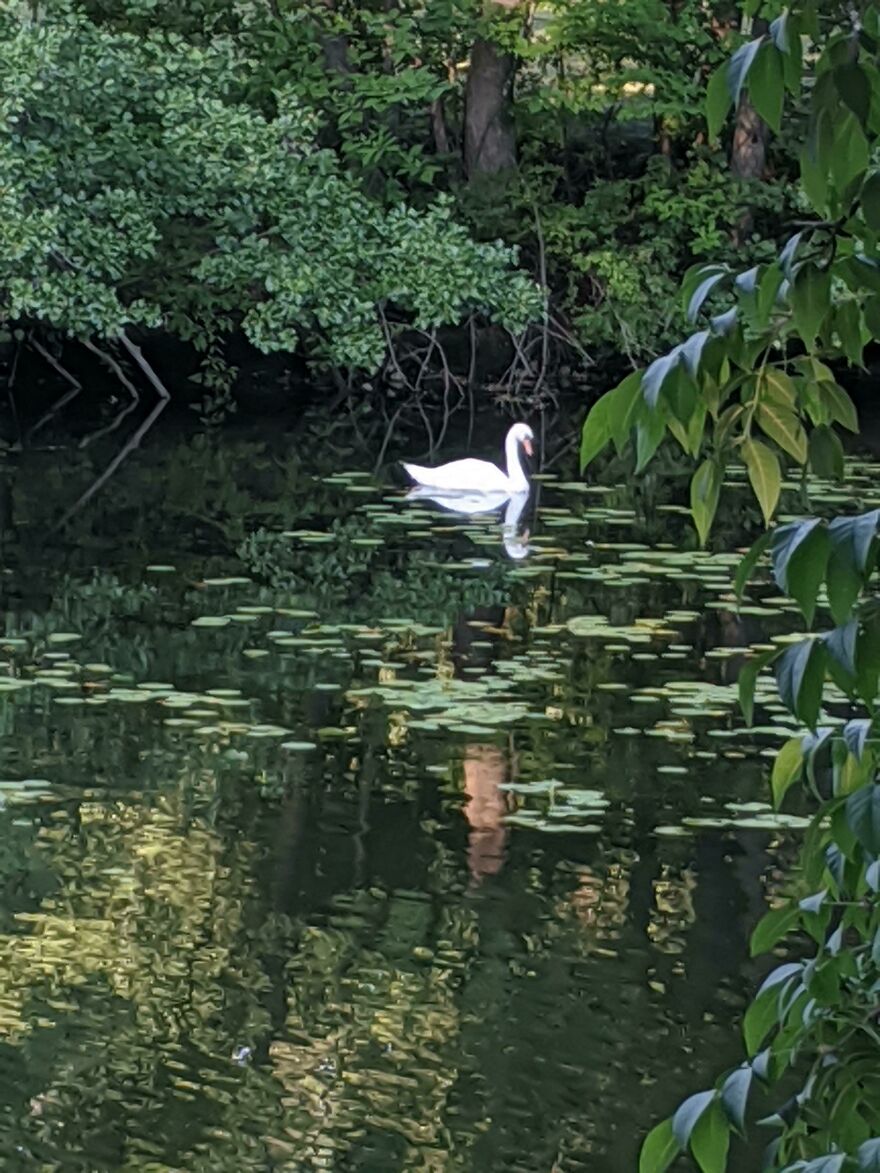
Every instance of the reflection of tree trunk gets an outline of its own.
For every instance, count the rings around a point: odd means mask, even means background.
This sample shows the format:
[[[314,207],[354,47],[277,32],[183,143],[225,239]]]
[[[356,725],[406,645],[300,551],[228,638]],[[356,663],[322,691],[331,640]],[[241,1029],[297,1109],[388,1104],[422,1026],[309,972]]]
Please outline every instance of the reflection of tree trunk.
[[[467,176],[472,181],[477,177],[512,170],[516,165],[516,141],[512,115],[512,89],[515,70],[514,55],[502,50],[490,40],[479,38],[472,47],[465,94],[464,159]]]
[[[754,108],[747,93],[743,93],[737,111],[730,160],[731,171],[734,177],[746,181],[760,181],[764,179],[766,167],[766,154],[769,128]],[[753,215],[751,209],[746,209],[734,229],[733,237],[736,244],[742,244],[751,232],[753,225]],[[753,35],[757,37],[767,32],[766,20],[758,19],[753,22]]]
[[[499,788],[506,778],[506,760],[500,749],[493,744],[472,744],[467,747],[463,763],[467,801],[464,813],[470,828],[468,852],[469,868],[474,881],[478,883],[483,877],[497,874],[503,866],[507,829],[503,821],[507,809],[504,793]]]

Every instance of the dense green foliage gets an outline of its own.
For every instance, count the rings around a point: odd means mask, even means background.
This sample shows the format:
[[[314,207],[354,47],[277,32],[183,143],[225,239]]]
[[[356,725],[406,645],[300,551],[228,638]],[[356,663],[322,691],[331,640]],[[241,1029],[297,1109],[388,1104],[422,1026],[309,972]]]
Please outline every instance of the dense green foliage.
[[[392,302],[425,328],[479,306],[520,329],[541,303],[530,281],[507,272],[511,253],[499,246],[474,244],[452,219],[448,204],[436,203],[420,214],[404,207],[386,209],[367,198],[317,142],[314,116],[282,80],[271,90],[271,110],[247,97],[254,78],[267,82],[245,39],[214,35],[201,44],[166,30],[125,31],[94,23],[78,5],[59,0],[34,18],[7,8],[0,19],[0,67],[5,78],[1,112],[7,131],[1,143],[3,316],[46,322],[76,337],[116,336],[127,326],[164,326],[203,343],[238,324],[261,350],[295,350],[301,340],[341,365],[377,366],[387,343],[377,308]]]
[[[755,929],[752,950],[760,954],[797,933],[787,958],[767,975],[743,1020],[747,1060],[710,1089],[696,1094],[649,1134],[642,1152],[641,1173],[663,1171],[686,1149],[703,1171],[725,1169],[731,1131],[743,1131],[753,1083],[795,1091],[765,1122],[778,1129],[764,1167],[815,1172],[876,1169],[880,1158],[880,1074],[877,1007],[880,990],[880,797],[874,739],[880,672],[880,623],[874,595],[879,516],[874,513],[791,522],[764,535],[744,561],[737,580],[740,592],[768,546],[777,585],[795,598],[808,627],[820,606],[821,633],[759,655],[746,666],[739,681],[742,707],[751,719],[757,676],[773,664],[780,700],[810,730],[787,741],[775,759],[770,786],[777,807],[800,779],[814,810],[790,900],[770,912]],[[585,465],[611,440],[622,449],[634,432],[638,467],[647,465],[668,430],[688,455],[700,462],[691,484],[691,512],[702,541],[712,528],[727,463],[741,459],[767,523],[778,505],[785,461],[827,477],[844,475],[843,449],[834,425],[857,429],[855,407],[832,373],[835,364],[861,364],[865,346],[880,335],[877,307],[880,179],[874,162],[880,133],[880,9],[872,1],[833,8],[806,3],[784,10],[719,69],[707,87],[710,130],[716,133],[728,109],[745,93],[771,125],[780,126],[785,93],[810,95],[800,160],[804,223],[771,262],[739,271],[726,264],[695,267],[684,283],[685,306],[692,322],[722,290],[736,299],[729,310],[711,313],[706,326],[602,398],[587,418],[581,451]]]
[[[787,206],[784,183],[793,163],[783,135],[770,144],[773,181],[745,183],[731,176],[727,145],[707,143],[700,109],[705,74],[739,38],[736,12],[729,5],[685,0],[671,13],[662,0],[628,0],[610,7],[583,0],[532,7],[458,0],[428,7],[415,0],[386,4],[209,1],[161,8],[146,0],[53,0],[43,5],[8,5],[0,15],[0,65],[4,78],[0,126],[0,318],[10,326],[50,328],[77,339],[112,339],[128,328],[157,327],[215,355],[238,329],[261,351],[297,352],[336,368],[375,369],[404,332],[491,318],[517,334],[530,322],[563,338],[569,328],[590,352],[615,364],[649,358],[676,336],[682,320],[672,295],[682,271],[694,261],[720,262],[743,215],[754,218],[739,247],[750,263],[768,259]],[[512,74],[498,98],[514,147],[506,174],[465,174],[462,145],[483,97],[467,92],[477,43],[490,44]],[[440,361],[433,343],[424,365]],[[215,371],[202,378],[221,386]]]

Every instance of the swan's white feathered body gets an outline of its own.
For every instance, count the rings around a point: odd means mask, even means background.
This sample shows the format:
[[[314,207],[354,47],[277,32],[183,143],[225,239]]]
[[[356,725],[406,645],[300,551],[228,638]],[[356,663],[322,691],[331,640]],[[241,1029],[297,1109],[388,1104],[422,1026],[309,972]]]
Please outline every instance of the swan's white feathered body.
[[[420,485],[449,492],[503,493],[507,495],[528,491],[529,483],[520,461],[519,450],[521,445],[531,455],[533,435],[531,428],[521,422],[512,426],[508,432],[505,443],[507,473],[490,462],[472,458],[454,461],[434,468],[407,463],[403,466],[412,479]]]

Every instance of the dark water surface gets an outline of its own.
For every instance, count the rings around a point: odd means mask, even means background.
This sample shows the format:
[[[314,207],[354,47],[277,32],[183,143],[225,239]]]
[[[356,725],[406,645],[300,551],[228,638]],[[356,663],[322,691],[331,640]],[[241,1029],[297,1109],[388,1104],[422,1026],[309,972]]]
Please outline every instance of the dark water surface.
[[[337,476],[266,436],[166,436],[124,465],[98,498],[59,535],[48,528],[89,481],[93,456],[46,451],[6,457],[2,470],[3,613],[0,685],[0,1167],[20,1170],[365,1171],[444,1170],[629,1173],[646,1128],[739,1057],[735,1026],[761,967],[748,959],[747,933],[780,889],[797,844],[798,818],[778,819],[765,808],[768,755],[789,730],[768,683],[756,730],[743,731],[736,706],[736,673],[745,648],[792,630],[797,620],[769,586],[739,615],[729,585],[749,511],[743,491],[719,532],[730,553],[698,554],[680,508],[557,479],[545,482],[527,510],[529,557],[509,558],[497,518],[458,518],[377,485],[345,454]]]

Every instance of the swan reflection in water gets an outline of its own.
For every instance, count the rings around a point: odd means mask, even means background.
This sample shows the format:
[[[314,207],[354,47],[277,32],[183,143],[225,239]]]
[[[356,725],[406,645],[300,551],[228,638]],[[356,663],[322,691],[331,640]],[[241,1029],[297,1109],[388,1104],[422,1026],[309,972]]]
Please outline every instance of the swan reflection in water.
[[[520,530],[520,520],[530,495],[528,490],[511,494],[499,490],[490,492],[468,491],[445,492],[429,486],[415,486],[406,494],[406,500],[429,500],[448,512],[470,515],[493,513],[506,505],[502,526],[502,539],[506,552],[511,559],[522,560],[530,553],[528,544],[529,530]]]

